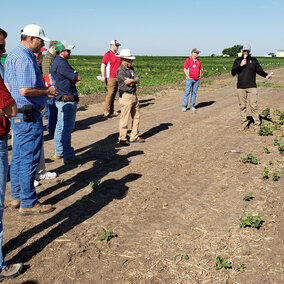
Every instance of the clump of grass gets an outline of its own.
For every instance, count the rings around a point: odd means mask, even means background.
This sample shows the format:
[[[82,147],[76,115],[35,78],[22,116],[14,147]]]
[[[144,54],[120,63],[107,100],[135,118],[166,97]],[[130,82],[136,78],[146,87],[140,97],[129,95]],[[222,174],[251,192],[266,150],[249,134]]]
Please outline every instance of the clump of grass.
[[[273,130],[274,129],[270,128],[270,123],[266,124],[263,124],[265,125],[261,126],[258,132],[259,136],[266,136],[273,135]]]
[[[279,152],[280,154],[284,154],[284,143],[280,143],[278,147]]]
[[[266,154],[270,154],[271,153],[269,148],[268,147],[264,147],[264,150]]]
[[[237,271],[241,272],[241,273],[245,272],[245,268],[246,268],[244,264],[241,262],[238,263],[239,267],[238,266]]]
[[[99,189],[100,181],[101,180],[95,179],[89,183],[89,186],[92,188],[90,189],[97,190]]]
[[[254,197],[252,192],[250,192],[244,196],[243,199],[245,201],[251,201]]]
[[[263,174],[263,179],[268,179],[269,177],[269,172],[267,168],[265,166]]]
[[[185,253],[180,253],[176,255],[175,258],[175,259],[180,258],[180,260],[189,260],[189,256]]]
[[[273,173],[272,178],[273,181],[278,181],[280,179],[279,172],[280,171],[277,171]]]

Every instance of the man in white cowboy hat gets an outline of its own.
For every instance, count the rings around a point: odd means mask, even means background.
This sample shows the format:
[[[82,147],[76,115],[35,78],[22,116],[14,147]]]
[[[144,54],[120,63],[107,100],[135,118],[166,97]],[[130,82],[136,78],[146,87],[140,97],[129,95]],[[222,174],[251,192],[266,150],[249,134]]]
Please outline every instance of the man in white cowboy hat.
[[[58,111],[57,121],[54,136],[55,155],[53,157],[54,161],[64,157],[64,163],[67,164],[77,163],[78,161],[74,149],[71,145],[71,134],[75,126],[76,115],[78,99],[76,84],[81,81],[81,77],[79,73],[71,67],[68,61],[70,58],[71,51],[74,47],[74,45],[69,45],[64,41],[59,41],[55,46],[55,50],[57,51],[57,55],[50,68],[50,72],[55,81],[55,85],[58,90],[58,94],[55,99],[57,99],[55,103]]]
[[[132,63],[135,57],[131,55],[131,51],[128,49],[122,49],[120,55],[121,60],[121,64],[117,71],[117,75],[119,94],[119,102],[121,106],[121,111],[119,125],[119,137],[118,139],[121,145],[127,146],[136,142],[141,143],[146,141],[138,136],[139,132],[138,130],[140,117],[140,112],[138,99],[136,93],[136,84],[139,84],[139,79],[133,68]],[[132,129],[130,135],[130,142],[128,141],[127,136],[128,121],[131,115],[132,121]]]
[[[52,97],[56,96],[57,90],[54,86],[44,87],[41,72],[36,62],[34,53],[38,53],[44,45],[44,41],[51,41],[45,35],[43,30],[39,25],[31,24],[24,27],[21,33],[21,44],[8,54],[5,64],[5,83],[9,88],[18,108],[18,116],[11,118],[11,125],[13,132],[13,151],[10,171],[12,200],[11,205],[14,208],[19,208],[19,215],[36,215],[50,213],[53,209],[52,205],[43,205],[38,202],[34,184],[36,169],[40,159],[43,136],[43,127],[40,109],[45,105],[47,96]]]
[[[121,62],[119,57],[117,53],[120,45],[122,45],[116,40],[112,40],[110,43],[110,49],[104,54],[101,65],[101,81],[106,83],[107,89],[108,90],[105,102],[104,111],[104,116],[107,117],[112,115],[116,115],[118,114],[114,109],[114,102],[118,87],[117,78],[117,70],[120,66]]]

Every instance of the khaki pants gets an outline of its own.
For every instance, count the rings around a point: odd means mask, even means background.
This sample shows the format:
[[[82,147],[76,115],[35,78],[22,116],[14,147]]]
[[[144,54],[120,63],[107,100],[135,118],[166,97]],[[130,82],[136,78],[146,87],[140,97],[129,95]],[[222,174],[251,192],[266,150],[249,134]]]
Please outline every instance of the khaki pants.
[[[121,107],[121,111],[119,125],[119,141],[123,141],[127,140],[127,136],[128,122],[131,115],[132,121],[132,130],[130,134],[130,141],[133,141],[138,138],[138,134],[139,134],[138,130],[140,118],[140,112],[138,99],[136,93],[132,94],[127,93],[123,93],[119,101]]]
[[[238,97],[240,110],[241,118],[241,123],[244,124],[247,122],[247,116],[246,112],[247,104],[249,105],[252,115],[253,118],[256,125],[260,125],[260,122],[258,109],[258,105],[257,100],[258,102],[258,97],[257,88],[249,88],[245,89],[237,89],[238,93]]]
[[[115,96],[117,92],[118,87],[117,78],[107,78],[106,81],[107,90],[108,90],[106,98],[105,103],[104,111],[106,112],[113,113],[114,109],[114,104]]]

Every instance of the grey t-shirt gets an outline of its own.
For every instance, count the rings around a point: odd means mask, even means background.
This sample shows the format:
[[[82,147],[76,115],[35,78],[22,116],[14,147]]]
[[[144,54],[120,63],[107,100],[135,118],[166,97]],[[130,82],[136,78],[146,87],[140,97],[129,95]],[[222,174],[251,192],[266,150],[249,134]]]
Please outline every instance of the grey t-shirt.
[[[124,65],[121,64],[117,71],[117,76],[119,92],[120,96],[123,92],[131,93],[136,92],[136,84],[135,84],[132,86],[126,85],[124,82],[125,78],[134,78],[138,77],[133,68],[129,69],[125,68]]]

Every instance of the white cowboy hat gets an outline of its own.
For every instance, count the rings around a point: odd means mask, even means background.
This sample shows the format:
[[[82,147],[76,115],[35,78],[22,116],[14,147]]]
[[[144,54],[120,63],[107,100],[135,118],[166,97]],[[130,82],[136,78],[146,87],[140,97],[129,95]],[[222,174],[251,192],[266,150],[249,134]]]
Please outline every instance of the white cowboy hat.
[[[120,52],[120,53],[119,57],[122,58],[133,60],[137,57],[132,56],[131,53],[130,49],[122,49]]]

